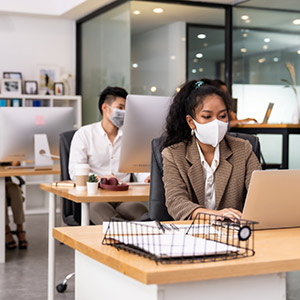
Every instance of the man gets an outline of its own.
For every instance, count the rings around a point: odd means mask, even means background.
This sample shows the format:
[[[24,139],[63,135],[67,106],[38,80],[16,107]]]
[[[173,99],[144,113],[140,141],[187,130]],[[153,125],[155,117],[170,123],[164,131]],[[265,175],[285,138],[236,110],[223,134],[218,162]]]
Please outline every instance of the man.
[[[102,117],[102,121],[81,127],[75,134],[72,140],[70,152],[69,165],[69,170],[70,176],[74,181],[75,173],[75,166],[82,163],[89,164],[90,168],[90,172],[96,174],[100,180],[103,177],[117,177],[119,181],[126,182],[130,181],[130,174],[118,172],[121,145],[122,133],[120,129],[124,122],[126,97],[128,93],[124,89],[117,87],[108,87],[100,94],[98,105]],[[116,202],[112,203],[90,203],[90,219],[95,224],[102,224],[103,221],[108,221],[112,217],[116,217],[128,220],[135,220],[140,218],[147,210],[146,206],[141,203],[133,202]],[[139,181],[145,181],[148,174],[142,173],[136,175]]]

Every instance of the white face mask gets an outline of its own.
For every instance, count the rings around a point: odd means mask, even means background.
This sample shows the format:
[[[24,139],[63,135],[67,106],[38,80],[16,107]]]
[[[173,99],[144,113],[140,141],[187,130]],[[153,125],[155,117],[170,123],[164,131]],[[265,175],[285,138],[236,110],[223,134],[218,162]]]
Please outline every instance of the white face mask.
[[[124,122],[125,114],[125,110],[117,109],[118,108],[113,108],[110,106],[109,106],[111,109],[113,113],[112,112],[112,116],[107,115],[111,122],[118,128],[122,127],[122,126]]]
[[[216,147],[224,137],[227,131],[228,127],[228,122],[223,122],[216,119],[215,120],[208,123],[202,124],[201,124],[197,122],[193,119],[194,123],[196,127],[195,133],[196,137],[201,143],[211,145],[214,147]]]

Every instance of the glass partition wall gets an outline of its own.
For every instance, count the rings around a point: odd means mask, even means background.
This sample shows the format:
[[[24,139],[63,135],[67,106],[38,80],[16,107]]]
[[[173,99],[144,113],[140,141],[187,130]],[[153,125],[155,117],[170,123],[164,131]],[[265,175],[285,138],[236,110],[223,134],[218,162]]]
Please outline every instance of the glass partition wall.
[[[297,110],[298,102],[296,91],[300,96],[300,26],[299,13],[286,12],[268,9],[259,9],[239,7],[234,7],[233,12],[233,85],[232,87],[233,97],[238,99],[238,118],[253,117],[261,123],[269,103],[275,103],[269,119],[269,123],[289,123],[298,122]],[[282,139],[278,136],[265,136],[260,136],[263,152],[266,160],[270,162],[280,162],[281,158],[280,143]],[[300,168],[298,156],[295,151],[300,145],[300,140],[297,142],[297,136],[291,136],[290,159],[290,168]],[[296,82],[293,82],[292,75]],[[277,149],[280,151],[273,151]]]
[[[177,87],[187,80],[205,77],[216,77],[224,79],[225,68],[224,61],[225,7],[214,5],[206,6],[195,3],[181,4],[183,3],[173,4],[156,1],[121,1],[119,6],[115,4],[109,9],[95,13],[90,17],[78,21],[77,26],[78,34],[78,70],[77,68],[79,92],[83,97],[83,123],[87,124],[99,120],[99,114],[96,109],[99,93],[108,85],[124,87],[129,93],[148,95],[173,95]]]

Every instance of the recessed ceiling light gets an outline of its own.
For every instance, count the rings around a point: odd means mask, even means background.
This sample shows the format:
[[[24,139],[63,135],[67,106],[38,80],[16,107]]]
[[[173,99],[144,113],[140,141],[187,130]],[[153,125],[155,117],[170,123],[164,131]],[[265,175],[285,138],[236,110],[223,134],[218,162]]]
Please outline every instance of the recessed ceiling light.
[[[158,14],[163,13],[164,10],[161,8],[155,8],[154,7],[153,12]]]
[[[197,63],[198,61],[197,57],[196,59],[195,57],[193,60],[194,63]]]
[[[176,90],[177,94],[180,90],[180,87],[177,87]]]
[[[196,56],[196,58],[202,58],[203,56],[203,54],[202,53],[198,53],[194,56]]]
[[[196,73],[198,71],[196,69],[192,69],[192,73]]]
[[[259,64],[260,63],[264,63],[266,60],[267,59],[263,57],[263,58],[258,59]]]
[[[247,51],[247,49],[246,48],[242,48],[239,50],[243,53],[246,53]]]
[[[269,43],[270,42],[270,38],[265,38],[264,41],[265,43]]]
[[[133,11],[134,16],[135,15],[139,15],[141,12],[138,10],[134,10],[136,11]]]
[[[249,35],[247,33],[243,33],[243,37],[247,37]]]
[[[208,46],[208,43],[204,43],[203,46],[206,47]]]
[[[241,18],[243,20],[248,20],[249,18],[249,16],[247,15],[242,15]]]
[[[299,50],[297,52],[300,56],[300,50]]]
[[[175,60],[176,58],[176,56],[172,55],[174,56],[170,56],[171,61],[172,60]]]
[[[198,68],[200,69],[197,71],[202,72],[205,70],[203,68]]]
[[[294,21],[293,19],[293,24],[296,25],[300,25],[300,19],[295,19]]]
[[[278,62],[279,60],[279,58],[278,57],[274,57],[273,60],[274,62]]]
[[[134,68],[138,68],[138,64],[137,63],[133,63],[132,66]]]
[[[206,38],[206,34],[200,33],[202,34],[198,34],[197,37],[199,39],[205,39]]]
[[[152,86],[150,89],[150,90],[152,93],[156,92],[157,88],[156,86]]]
[[[269,49],[268,48],[268,45],[264,45],[263,48],[265,50]]]

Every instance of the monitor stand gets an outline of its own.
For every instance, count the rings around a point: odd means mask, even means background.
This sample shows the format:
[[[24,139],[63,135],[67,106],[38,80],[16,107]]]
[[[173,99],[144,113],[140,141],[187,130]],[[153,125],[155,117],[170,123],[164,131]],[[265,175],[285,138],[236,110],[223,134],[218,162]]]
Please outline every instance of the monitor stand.
[[[50,154],[50,150],[47,135],[45,134],[35,134],[34,137],[34,159],[35,169],[52,169],[53,167],[53,160],[51,159],[52,155]]]

